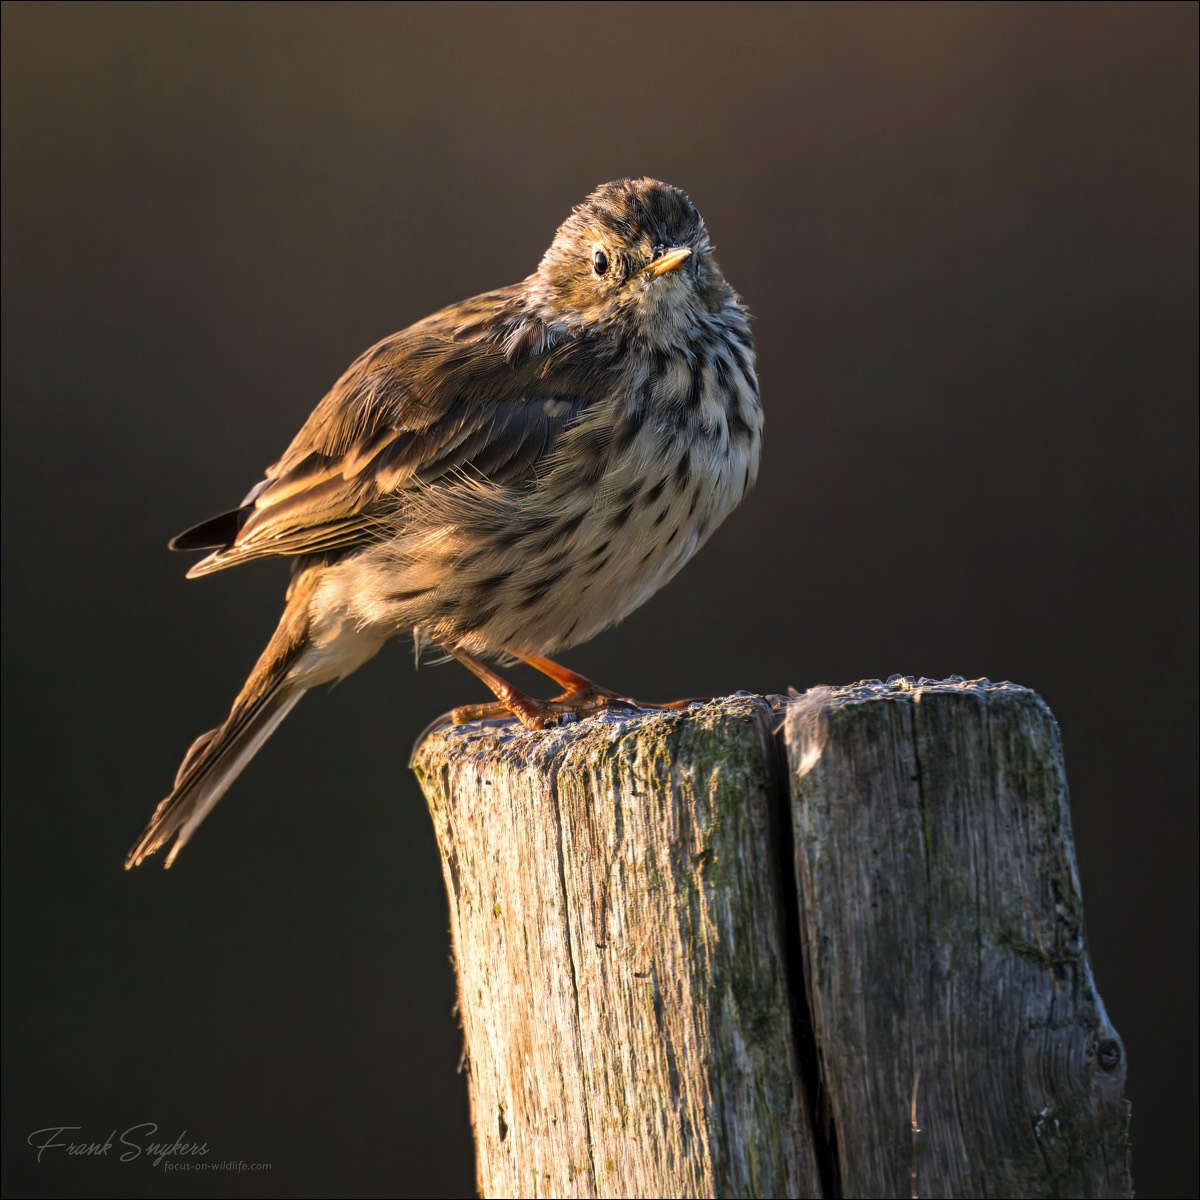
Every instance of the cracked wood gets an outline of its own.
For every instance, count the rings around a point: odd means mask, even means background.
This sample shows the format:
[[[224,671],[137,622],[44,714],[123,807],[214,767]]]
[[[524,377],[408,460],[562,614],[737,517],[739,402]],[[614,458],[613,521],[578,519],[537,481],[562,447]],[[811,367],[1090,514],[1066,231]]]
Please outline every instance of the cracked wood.
[[[770,739],[771,709],[764,701],[741,696],[679,712],[619,718],[608,715],[537,735],[509,725],[441,728],[423,743],[414,762],[434,816],[449,892],[481,1191],[484,1196],[814,1196],[819,1189],[803,1092],[797,1079],[778,875],[787,845],[772,809],[783,793]]]
[[[481,1192],[485,1196],[1130,1196],[1123,1046],[1105,1016],[1088,964],[1057,726],[1035,693],[1007,684],[897,680],[812,691],[784,706],[744,694],[670,713],[607,715],[537,734],[505,722],[436,729],[413,759],[434,819],[448,889]]]

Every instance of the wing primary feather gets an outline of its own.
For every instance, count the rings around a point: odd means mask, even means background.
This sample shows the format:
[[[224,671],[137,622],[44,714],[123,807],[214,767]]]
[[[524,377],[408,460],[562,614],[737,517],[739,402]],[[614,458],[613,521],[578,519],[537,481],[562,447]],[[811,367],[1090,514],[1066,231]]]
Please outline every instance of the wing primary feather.
[[[247,508],[243,507],[219,514],[189,528],[171,539],[168,544],[170,550],[185,551],[225,548],[235,540],[243,522]]]
[[[373,541],[394,526],[406,503],[417,503],[422,489],[443,479],[469,477],[507,488],[528,488],[561,434],[573,425],[594,391],[594,347],[585,341],[538,344],[540,348],[507,360],[502,337],[511,322],[503,313],[514,298],[508,289],[478,298],[476,306],[484,320],[477,338],[462,342],[454,336],[462,318],[457,306],[387,339],[360,356],[325,397],[283,455],[238,508],[196,525],[171,541],[172,549],[211,551],[187,572],[190,579],[261,558],[347,550]],[[580,358],[586,358],[590,370],[580,370]]]

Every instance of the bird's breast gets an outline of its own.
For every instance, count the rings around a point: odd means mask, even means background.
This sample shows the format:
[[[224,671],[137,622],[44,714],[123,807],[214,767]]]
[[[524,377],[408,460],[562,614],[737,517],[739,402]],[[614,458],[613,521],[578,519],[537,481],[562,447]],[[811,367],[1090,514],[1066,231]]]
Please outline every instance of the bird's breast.
[[[552,652],[588,639],[638,607],[682,567],[753,485],[758,469],[762,421],[749,338],[683,348],[610,372],[606,394],[585,408],[537,466],[535,482],[525,488],[476,488],[469,505],[429,511],[423,525],[347,564],[359,622],[417,626],[437,641],[457,643],[473,653]]]

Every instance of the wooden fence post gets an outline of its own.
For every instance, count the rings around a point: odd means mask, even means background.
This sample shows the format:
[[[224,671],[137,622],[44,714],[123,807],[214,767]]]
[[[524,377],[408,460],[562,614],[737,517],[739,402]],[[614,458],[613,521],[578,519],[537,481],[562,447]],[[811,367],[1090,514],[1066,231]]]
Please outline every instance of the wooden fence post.
[[[1031,691],[1003,684],[898,680],[813,691],[790,702],[738,694],[678,713],[608,714],[536,735],[511,722],[437,728],[413,757],[434,821],[448,887],[481,1195],[583,1197],[1130,1196],[1123,1051],[1091,981],[1056,724]]]
[[[787,737],[806,980],[830,1125],[837,1135],[838,1192],[844,1197],[913,1196],[1130,1196],[1124,1048],[1106,1017],[1089,968],[1058,728],[1044,701],[1026,688],[980,681],[896,680],[809,692],[789,706]]]

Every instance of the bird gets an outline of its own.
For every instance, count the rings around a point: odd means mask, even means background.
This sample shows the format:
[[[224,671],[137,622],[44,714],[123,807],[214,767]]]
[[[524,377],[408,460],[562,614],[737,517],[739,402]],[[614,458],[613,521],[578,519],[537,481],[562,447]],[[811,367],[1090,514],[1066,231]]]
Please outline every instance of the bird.
[[[749,313],[716,262],[705,223],[684,190],[645,176],[604,183],[573,208],[532,275],[446,308],[371,346],[335,381],[286,450],[239,506],[185,530],[168,543],[172,550],[209,552],[186,573],[191,579],[264,558],[288,557],[293,567],[282,618],[221,725],[197,738],[184,757],[174,782],[125,860],[128,870],[174,839],[164,864],[168,867],[246,764],[309,689],[349,676],[399,633],[458,660],[488,686],[496,702],[461,706],[448,715],[456,722],[507,716],[536,731],[607,708],[648,707],[609,691],[549,658],[616,624],[671,579],[750,490],[758,474],[763,424]],[[525,662],[566,690],[548,702],[524,694],[485,662]]]

